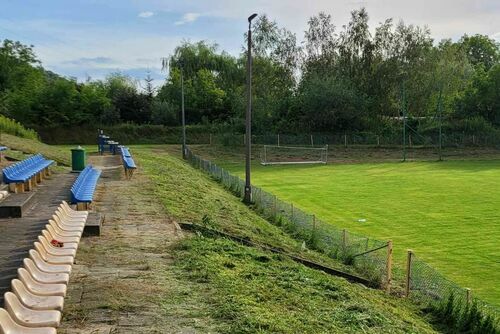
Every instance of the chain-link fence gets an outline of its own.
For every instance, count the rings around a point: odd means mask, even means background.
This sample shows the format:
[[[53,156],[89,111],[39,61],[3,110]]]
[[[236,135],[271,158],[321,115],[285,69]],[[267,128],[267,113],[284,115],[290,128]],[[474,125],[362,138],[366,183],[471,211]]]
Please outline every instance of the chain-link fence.
[[[319,220],[313,215],[306,213],[292,204],[284,201],[258,187],[252,186],[252,197],[256,210],[297,239],[305,242],[307,246],[335,258],[340,259],[346,264],[354,266],[356,272],[377,285],[386,286],[389,280],[388,274],[391,270],[390,266],[392,254],[387,253],[388,243],[352,233]],[[196,155],[188,148],[187,153],[187,158],[191,165],[206,172],[240,198],[244,196],[244,181],[208,160],[203,159]]]
[[[431,133],[409,132],[403,138],[401,133],[393,133],[379,134],[367,132],[359,132],[355,133],[336,133],[332,134],[324,133],[302,134],[264,134],[252,135],[252,144],[259,145],[270,145],[291,146],[295,145],[304,146],[323,146],[328,145],[349,147],[358,146],[381,147],[402,147],[404,143],[407,148],[438,148],[440,143],[440,136],[436,133]],[[485,134],[480,135],[461,132],[451,132],[441,134],[441,146],[452,148],[477,147],[500,147],[500,136],[494,133],[489,135]],[[193,144],[209,144],[229,146],[243,146],[245,143],[245,134],[222,133],[208,134],[193,134],[192,136],[188,133],[188,143]]]
[[[465,313],[466,309],[470,310],[473,304],[481,317],[490,316],[497,327],[500,317],[500,310],[496,307],[485,302],[473,296],[471,290],[461,287],[443,276],[434,268],[416,256],[413,252],[409,252],[407,265],[406,290],[407,296],[418,303],[435,308],[443,307],[447,304],[454,309],[456,314]]]

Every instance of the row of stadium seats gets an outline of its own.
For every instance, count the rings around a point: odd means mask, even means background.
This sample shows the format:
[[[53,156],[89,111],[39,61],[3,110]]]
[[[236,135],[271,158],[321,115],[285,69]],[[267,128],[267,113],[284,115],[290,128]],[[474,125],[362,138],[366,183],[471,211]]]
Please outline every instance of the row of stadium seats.
[[[137,167],[134,161],[128,148],[126,147],[121,147],[121,155],[125,173],[126,178],[129,179],[132,177],[133,173]]]
[[[50,175],[50,170],[49,168],[55,161],[46,159],[40,154],[36,154],[36,155],[16,163],[3,169],[3,182],[9,185],[9,190],[12,192],[23,192],[32,190],[35,185],[41,182],[44,176]]]
[[[71,189],[71,202],[77,205],[77,210],[89,210],[89,205],[93,200],[93,196],[101,171],[92,167],[92,165],[87,165],[80,174],[74,183]]]
[[[23,259],[23,268],[18,268],[18,277],[11,281],[12,292],[6,292],[4,296],[5,308],[0,308],[0,333],[17,334],[54,334],[61,321],[61,313],[63,306],[70,274],[80,239],[82,235],[88,215],[88,211],[74,211],[64,200],[47,224],[35,243],[33,249],[29,250],[29,258]]]

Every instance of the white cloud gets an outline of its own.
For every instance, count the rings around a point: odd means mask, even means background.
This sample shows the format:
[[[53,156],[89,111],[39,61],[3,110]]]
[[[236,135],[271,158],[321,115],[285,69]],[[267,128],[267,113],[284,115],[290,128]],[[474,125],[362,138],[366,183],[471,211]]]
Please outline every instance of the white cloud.
[[[152,17],[155,13],[151,11],[145,11],[140,13],[139,12],[138,17],[143,18],[147,18]]]
[[[196,13],[187,13],[185,14],[184,14],[181,20],[175,22],[174,24],[177,25],[182,25],[184,24],[193,22],[197,20],[201,15],[202,14]]]

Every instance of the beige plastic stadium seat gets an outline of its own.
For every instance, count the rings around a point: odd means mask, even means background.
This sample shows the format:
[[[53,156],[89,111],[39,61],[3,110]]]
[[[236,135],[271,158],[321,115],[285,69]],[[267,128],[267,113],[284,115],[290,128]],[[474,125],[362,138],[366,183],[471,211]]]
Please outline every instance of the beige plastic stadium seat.
[[[26,287],[23,282],[18,279],[13,279],[11,282],[11,286],[12,290],[20,300],[25,306],[34,310],[58,310],[62,312],[64,303],[64,297],[58,296],[42,296],[36,295],[30,292]]]
[[[56,222],[62,225],[69,226],[76,226],[81,227],[85,226],[85,220],[82,219],[78,220],[69,219],[63,216],[58,212],[56,211],[52,217]]]
[[[18,274],[19,278],[30,292],[36,295],[43,296],[59,296],[64,297],[66,293],[67,288],[65,284],[50,284],[40,283],[34,280],[32,276],[23,268],[18,268]]]
[[[83,217],[73,217],[69,216],[63,211],[59,208],[55,211],[55,215],[59,217],[63,222],[68,223],[74,224],[78,223],[81,224],[85,224],[85,222],[87,218]]]
[[[89,212],[87,211],[77,211],[72,208],[67,202],[63,200],[61,206],[62,207],[64,208],[66,212],[70,214],[72,216],[76,216],[80,217],[82,216],[87,217]]]
[[[63,209],[69,216],[76,217],[88,217],[89,212],[87,211],[77,211],[70,207],[67,203],[63,202],[59,207]]]
[[[0,332],[3,334],[57,334],[56,329],[48,327],[40,328],[31,328],[19,325],[14,321],[6,310],[0,307]]]
[[[64,237],[51,234],[48,230],[42,230],[42,235],[48,240],[56,240],[63,243],[63,245],[62,249],[75,249],[75,251],[78,247],[79,238],[77,237]]]
[[[66,217],[73,219],[77,219],[84,220],[88,217],[88,213],[84,215],[75,215],[74,212],[87,212],[85,211],[70,211],[61,205],[55,210],[58,211]]]
[[[35,250],[39,253],[43,260],[44,260],[50,264],[65,264],[72,265],[74,262],[74,258],[71,256],[60,256],[49,254],[45,248],[39,242],[35,242],[34,244]]]
[[[76,255],[76,249],[62,248],[55,247],[51,245],[49,241],[43,236],[38,236],[39,241],[49,254],[59,256],[70,256],[74,258]]]
[[[28,327],[57,327],[60,325],[61,317],[61,312],[54,310],[32,310],[23,305],[15,294],[11,292],[4,293],[4,300],[5,308],[13,319],[19,324]]]
[[[82,228],[86,225],[85,224],[84,222],[77,222],[69,221],[65,220],[59,216],[55,214],[52,217],[52,219],[62,227],[77,227]]]
[[[39,253],[35,250],[31,249],[29,252],[30,257],[39,269],[44,272],[51,273],[65,273],[70,274],[71,272],[71,265],[61,264],[52,264],[45,261]]]
[[[80,238],[81,236],[81,232],[76,231],[70,232],[72,231],[65,231],[59,228],[57,224],[56,223],[52,221],[52,223],[51,224],[49,220],[49,224],[48,224],[45,226],[47,230],[51,232],[54,235],[58,235],[64,237],[76,237]]]
[[[68,284],[69,279],[69,275],[66,273],[47,273],[40,270],[31,259],[25,258],[23,261],[24,267],[31,275],[35,280],[41,283],[55,283]]]
[[[56,226],[60,229],[60,230],[68,232],[78,232],[80,236],[83,232],[83,226],[72,226],[64,224],[61,224],[59,219],[57,217],[55,220],[51,219],[49,220],[49,224],[52,225],[57,231]]]

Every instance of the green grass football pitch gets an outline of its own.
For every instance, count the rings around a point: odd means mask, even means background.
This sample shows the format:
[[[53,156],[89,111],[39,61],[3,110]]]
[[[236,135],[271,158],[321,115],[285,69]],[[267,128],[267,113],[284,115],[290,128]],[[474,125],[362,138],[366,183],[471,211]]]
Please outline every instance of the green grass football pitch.
[[[324,221],[357,233],[384,240],[392,239],[395,247],[395,261],[401,265],[405,262],[406,249],[413,249],[417,257],[427,262],[461,286],[472,288],[474,295],[500,307],[500,160],[487,161],[463,161],[354,164],[264,166],[253,164],[252,183],[276,195],[283,200],[291,202],[306,212],[315,214]],[[222,164],[225,168],[243,177],[245,168],[239,164]],[[357,221],[366,218],[366,223]]]

